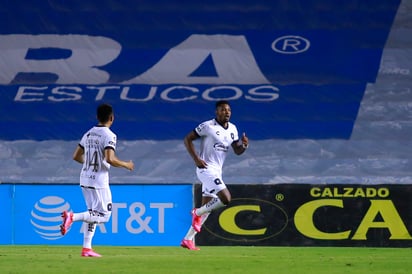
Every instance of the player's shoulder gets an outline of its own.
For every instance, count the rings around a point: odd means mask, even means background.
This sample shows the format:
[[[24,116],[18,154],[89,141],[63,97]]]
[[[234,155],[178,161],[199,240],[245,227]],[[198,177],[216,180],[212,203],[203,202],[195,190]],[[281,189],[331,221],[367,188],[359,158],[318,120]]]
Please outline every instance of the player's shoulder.
[[[216,122],[214,118],[212,119],[211,119],[201,122],[204,124],[214,124]]]
[[[212,119],[210,120],[204,121],[202,122],[194,129],[197,134],[201,136],[206,134],[206,133],[210,131],[214,124],[214,119]]]
[[[116,138],[116,134],[110,129],[111,128],[105,127],[104,131],[105,135],[112,138]]]
[[[101,126],[96,126],[95,128],[94,126],[94,131],[97,133],[98,137],[98,138],[109,139],[116,139],[116,135],[109,127]]]
[[[230,122],[228,122],[228,128],[232,128],[237,129],[236,125],[234,123]]]
[[[215,125],[215,120],[213,119],[208,120],[204,121],[199,124],[199,127],[203,128],[204,127],[209,127]]]
[[[88,138],[93,135],[93,133],[95,129],[94,125],[93,127],[89,128],[89,130],[88,130],[83,134],[82,139],[87,138]]]

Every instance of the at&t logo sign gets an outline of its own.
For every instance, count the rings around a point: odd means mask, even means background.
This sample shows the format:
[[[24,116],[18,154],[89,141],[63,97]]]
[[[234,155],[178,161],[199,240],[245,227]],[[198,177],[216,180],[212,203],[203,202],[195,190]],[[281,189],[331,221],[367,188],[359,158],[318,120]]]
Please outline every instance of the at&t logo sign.
[[[60,226],[62,221],[61,214],[64,210],[70,210],[70,204],[66,201],[60,197],[56,196],[46,196],[35,203],[31,212],[31,223],[35,232],[41,237],[48,240],[56,240],[62,237],[60,233]]]

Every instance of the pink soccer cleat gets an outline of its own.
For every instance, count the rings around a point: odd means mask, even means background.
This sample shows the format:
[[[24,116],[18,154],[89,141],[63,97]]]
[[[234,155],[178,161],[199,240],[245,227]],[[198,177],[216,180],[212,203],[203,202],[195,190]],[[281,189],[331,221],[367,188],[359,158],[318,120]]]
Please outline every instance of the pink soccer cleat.
[[[200,250],[200,248],[196,247],[193,241],[192,240],[188,240],[184,239],[181,242],[181,247],[186,248],[190,250]]]
[[[191,211],[192,219],[192,226],[196,232],[200,232],[201,230],[202,222],[201,224],[202,219],[200,215],[199,217],[196,213],[196,208],[195,208]]]
[[[82,248],[81,256],[84,257],[101,257],[103,256],[93,251],[92,249],[88,248]]]
[[[61,215],[61,216],[63,219],[62,225],[60,227],[61,234],[64,235],[68,232],[73,222],[73,214],[72,212],[64,211]]]

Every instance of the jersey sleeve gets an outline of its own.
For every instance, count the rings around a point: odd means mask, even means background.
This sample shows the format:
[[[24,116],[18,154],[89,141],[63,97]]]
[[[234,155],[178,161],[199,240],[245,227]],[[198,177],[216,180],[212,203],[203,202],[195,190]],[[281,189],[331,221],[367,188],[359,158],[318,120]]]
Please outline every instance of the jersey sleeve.
[[[116,145],[117,137],[113,132],[109,132],[106,137],[105,140],[104,149],[110,148],[114,150],[116,150]]]
[[[239,140],[239,136],[238,131],[236,126],[232,124],[233,128],[233,133],[234,135],[233,140],[234,142],[238,142]]]
[[[81,139],[78,145],[83,148],[85,148],[86,144],[85,141],[86,143],[86,137],[88,133],[88,132],[84,134]]]
[[[207,129],[208,127],[207,122],[204,122],[200,124],[194,129],[195,133],[197,133],[200,137],[203,136],[207,135]]]

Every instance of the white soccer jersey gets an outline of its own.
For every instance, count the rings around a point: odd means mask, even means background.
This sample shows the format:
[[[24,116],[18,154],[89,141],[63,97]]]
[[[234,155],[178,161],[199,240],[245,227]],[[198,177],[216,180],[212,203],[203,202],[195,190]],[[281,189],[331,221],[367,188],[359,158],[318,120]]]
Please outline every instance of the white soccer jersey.
[[[238,135],[238,131],[235,125],[229,122],[227,129],[224,128],[214,119],[204,122],[195,128],[195,132],[201,137],[200,151],[199,156],[208,164],[208,168],[214,168],[221,171],[228,152],[231,147],[231,144],[239,139]]]
[[[108,127],[102,126],[95,126],[83,135],[80,144],[84,149],[84,161],[80,175],[80,185],[98,188],[104,188],[109,186],[109,174],[110,164],[105,161],[104,150],[108,147],[115,150],[116,146],[116,136]]]

